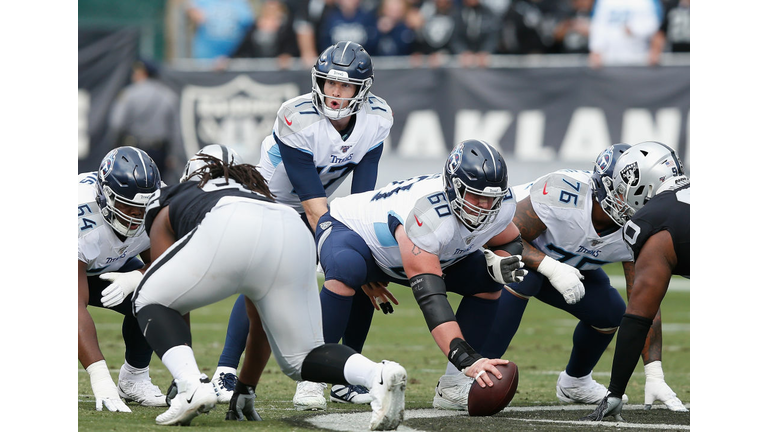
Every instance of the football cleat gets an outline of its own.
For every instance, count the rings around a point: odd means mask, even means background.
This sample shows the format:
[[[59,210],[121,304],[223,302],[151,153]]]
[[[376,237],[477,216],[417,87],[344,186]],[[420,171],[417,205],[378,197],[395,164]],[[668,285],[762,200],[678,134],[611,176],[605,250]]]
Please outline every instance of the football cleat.
[[[372,398],[368,391],[365,387],[357,385],[335,385],[331,387],[330,396],[330,400],[333,402],[359,404],[371,404]]]
[[[161,414],[156,417],[156,423],[160,425],[175,425],[188,426],[191,422],[193,418],[203,413],[207,413],[215,407],[217,400],[217,394],[213,385],[208,380],[201,377],[200,379],[188,380],[176,380],[177,390],[177,394],[171,401],[170,407],[165,413]]]
[[[564,371],[560,373],[557,383],[556,391],[557,398],[561,401],[566,403],[589,404],[597,404],[609,393],[606,387],[592,379],[592,373],[580,378],[575,378],[570,376]],[[628,397],[623,395],[622,400],[625,404],[628,400]]]
[[[127,402],[135,401],[143,406],[166,406],[166,399],[159,388],[151,382],[147,375],[147,379],[134,381],[126,379],[118,379],[118,385],[117,387],[119,396]]]
[[[234,368],[224,367],[218,367],[213,376],[214,377],[213,382],[219,392],[218,403],[223,404],[228,404],[233,394],[237,380],[236,371]]]
[[[579,419],[583,421],[603,421],[606,416],[614,416],[615,420],[619,422],[623,422],[625,421],[621,415],[623,404],[623,402],[621,398],[606,395],[600,402],[595,410],[590,414]]]
[[[433,399],[433,407],[439,409],[467,411],[468,397],[469,391],[474,380],[461,373],[450,375],[443,375],[439,380],[435,390],[435,395]]]
[[[407,382],[407,374],[405,369],[399,364],[395,362],[383,361],[379,377],[374,380],[374,385],[370,388],[372,415],[370,426],[370,430],[393,430],[397,428],[404,419],[404,404],[405,400],[404,395]]]
[[[293,399],[294,407],[298,410],[302,411],[309,410],[325,410],[328,405],[324,396],[324,391],[327,386],[325,383],[318,383],[307,381],[299,381],[297,384],[297,388]]]

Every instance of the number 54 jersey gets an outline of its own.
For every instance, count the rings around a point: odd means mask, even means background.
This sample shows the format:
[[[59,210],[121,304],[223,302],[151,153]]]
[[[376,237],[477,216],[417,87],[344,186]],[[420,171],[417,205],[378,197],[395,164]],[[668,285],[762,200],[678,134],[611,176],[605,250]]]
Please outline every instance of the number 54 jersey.
[[[516,202],[511,189],[503,201],[500,212],[494,222],[472,232],[464,226],[450,210],[440,173],[415,177],[406,180],[393,182],[377,190],[351,195],[333,200],[330,206],[330,214],[363,238],[382,270],[390,276],[399,279],[406,279],[399,248],[394,236],[396,226],[403,225],[409,238],[417,247],[438,257],[443,270],[480,248],[492,238],[502,232],[512,221],[516,206]]]
[[[602,236],[596,232],[592,222],[592,209],[594,202],[590,178],[593,172],[587,171],[566,169],[547,174],[532,182],[513,187],[514,192],[518,201],[530,196],[533,209],[547,229],[531,242],[537,249],[554,259],[572,266],[580,270],[594,270],[607,263],[627,261],[633,261],[633,253],[622,237],[621,231],[617,225],[615,230]]]
[[[78,178],[78,260],[83,261],[87,266],[86,274],[90,276],[112,271],[118,271],[129,259],[150,248],[150,242],[147,233],[143,232],[140,236],[127,238],[122,242],[113,229],[104,219],[96,202],[97,190],[97,182],[96,172],[81,173]]]

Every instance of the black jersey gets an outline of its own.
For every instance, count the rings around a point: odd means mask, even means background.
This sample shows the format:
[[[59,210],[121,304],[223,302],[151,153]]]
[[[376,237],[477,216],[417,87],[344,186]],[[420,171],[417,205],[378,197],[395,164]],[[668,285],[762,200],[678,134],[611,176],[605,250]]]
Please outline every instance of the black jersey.
[[[261,201],[272,202],[271,200],[262,195],[247,189],[232,179],[227,182],[223,178],[211,179],[201,188],[197,188],[198,181],[189,181],[157,190],[152,196],[148,203],[145,222],[147,233],[151,232],[151,226],[159,211],[164,207],[169,206],[169,215],[171,226],[179,239],[195,228],[204,218],[207,213],[218,204],[223,197],[242,197]]]
[[[624,239],[633,250],[635,258],[639,256],[640,251],[648,239],[654,234],[663,230],[668,231],[672,238],[677,259],[677,264],[672,273],[689,278],[690,272],[690,184],[680,188],[663,192],[654,197],[636,213],[624,226],[623,231]]]

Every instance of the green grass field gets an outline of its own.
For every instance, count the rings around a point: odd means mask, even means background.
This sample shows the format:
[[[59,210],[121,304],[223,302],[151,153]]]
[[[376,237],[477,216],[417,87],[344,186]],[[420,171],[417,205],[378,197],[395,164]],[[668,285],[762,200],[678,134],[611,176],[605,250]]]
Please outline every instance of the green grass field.
[[[420,430],[494,430],[511,428],[509,421],[541,416],[573,420],[592,411],[588,405],[574,409],[558,401],[555,395],[555,385],[559,371],[563,370],[570,354],[572,331],[578,321],[568,314],[532,299],[528,307],[519,331],[504,358],[514,361],[518,365],[520,373],[518,392],[510,405],[514,407],[560,406],[564,409],[533,414],[522,414],[506,411],[490,418],[460,417],[410,419],[408,413],[402,426]],[[391,316],[377,312],[363,353],[374,361],[389,359],[399,362],[407,369],[409,377],[406,399],[406,410],[431,408],[435,384],[444,371],[447,361],[431,338],[423,318],[408,288],[400,286],[390,286],[400,302]],[[330,403],[326,412],[303,413],[295,411],[291,401],[296,384],[280,372],[276,363],[271,359],[257,388],[257,408],[264,422],[224,422],[225,407],[219,406],[208,415],[200,416],[193,420],[190,430],[243,430],[288,431],[318,430],[305,419],[319,414],[357,412],[365,416],[370,407]],[[669,291],[662,305],[664,346],[663,361],[666,380],[684,403],[690,403],[690,296],[688,291]],[[129,403],[132,413],[96,412],[87,373],[78,363],[78,431],[127,431],[163,429],[153,421],[166,408],[148,408]],[[191,312],[193,347],[202,372],[213,375],[224,342],[228,317],[235,297]],[[119,314],[99,308],[89,308],[97,326],[100,344],[115,381],[123,361],[124,347],[120,332],[122,318]],[[627,390],[631,404],[643,404],[644,373],[640,361]],[[594,378],[607,386],[613,357],[614,341],[603,356],[594,371]],[[171,381],[170,373],[155,355],[150,368],[153,381],[165,392]],[[585,427],[540,424],[528,425],[524,422],[515,425],[514,430],[589,430]],[[635,418],[647,423],[662,422],[652,416],[658,413],[675,414],[663,409],[638,412]],[[684,414],[671,421],[666,417],[663,422],[690,425],[690,415]],[[620,265],[606,267],[609,274],[621,274]],[[450,302],[456,307],[461,297],[449,293]],[[627,420],[633,422],[628,410]]]

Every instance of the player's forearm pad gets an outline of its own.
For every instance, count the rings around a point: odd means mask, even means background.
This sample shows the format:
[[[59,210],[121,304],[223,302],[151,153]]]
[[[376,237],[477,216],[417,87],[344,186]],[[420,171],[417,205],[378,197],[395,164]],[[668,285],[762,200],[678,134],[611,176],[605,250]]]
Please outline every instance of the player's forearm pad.
[[[429,273],[424,273],[412,277],[409,281],[415,298],[424,316],[430,332],[437,326],[446,322],[457,321],[447,298],[445,283],[441,277],[437,275]]]
[[[494,246],[489,249],[495,251],[503,250],[507,252],[511,255],[523,255],[523,244],[521,235],[518,235],[514,240],[508,243],[498,246]]]

